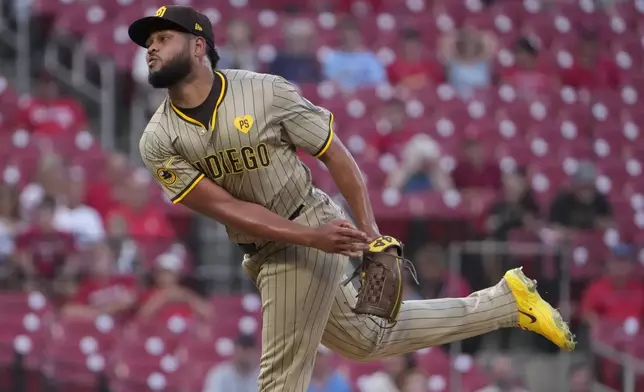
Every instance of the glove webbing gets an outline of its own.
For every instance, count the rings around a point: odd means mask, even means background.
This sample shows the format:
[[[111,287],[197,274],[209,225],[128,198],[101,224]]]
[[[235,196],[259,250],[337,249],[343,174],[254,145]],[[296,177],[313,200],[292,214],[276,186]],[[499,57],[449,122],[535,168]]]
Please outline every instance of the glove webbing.
[[[342,287],[348,285],[352,280],[361,275],[361,286],[358,290],[357,299],[366,287],[366,281],[362,267],[364,262],[363,260],[354,271],[352,275],[341,283]],[[419,285],[417,274],[415,267],[409,259],[384,252],[381,252],[388,256],[401,259],[406,270],[409,271],[415,283]],[[384,321],[384,326],[382,323],[383,319],[368,315],[367,315],[372,321],[384,329],[391,329],[397,324],[397,320],[391,323]],[[383,269],[390,270],[388,267],[377,261],[372,261],[376,265],[382,267]]]

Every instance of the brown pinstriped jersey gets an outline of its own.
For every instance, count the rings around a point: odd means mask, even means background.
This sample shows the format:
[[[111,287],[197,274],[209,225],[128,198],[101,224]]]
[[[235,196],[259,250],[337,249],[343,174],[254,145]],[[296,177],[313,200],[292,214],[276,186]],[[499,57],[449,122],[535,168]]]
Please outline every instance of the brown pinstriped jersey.
[[[333,115],[328,111],[312,104],[298,93],[294,86],[281,77],[239,70],[220,70],[214,76],[222,79],[222,91],[209,124],[203,124],[181,112],[166,98],[152,117],[140,140],[140,155],[158,184],[175,204],[179,202],[201,181],[211,180],[238,199],[258,204],[284,217],[290,217],[300,205],[312,186],[310,171],[297,157],[295,148],[302,149],[317,157],[321,156],[329,146],[333,137]],[[229,227],[228,233],[231,240],[238,243],[261,242]]]

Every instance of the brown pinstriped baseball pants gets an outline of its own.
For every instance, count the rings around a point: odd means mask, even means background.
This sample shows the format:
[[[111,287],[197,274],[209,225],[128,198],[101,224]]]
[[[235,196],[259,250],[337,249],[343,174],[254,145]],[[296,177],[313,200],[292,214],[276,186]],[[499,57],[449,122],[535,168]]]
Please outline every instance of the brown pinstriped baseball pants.
[[[465,298],[407,301],[402,306],[398,323],[392,329],[384,329],[368,317],[356,315],[350,310],[355,304],[356,292],[352,285],[341,287],[349,260],[344,256],[324,253],[315,249],[296,246],[290,246],[257,262],[247,257],[244,261],[244,267],[258,287],[262,296],[263,314],[261,369],[259,380],[259,392],[306,392],[309,382],[319,342],[345,357],[358,361],[369,361],[392,355],[398,355],[479,335],[504,327],[511,327],[517,325],[517,312],[515,300],[503,280],[495,286],[475,293]]]

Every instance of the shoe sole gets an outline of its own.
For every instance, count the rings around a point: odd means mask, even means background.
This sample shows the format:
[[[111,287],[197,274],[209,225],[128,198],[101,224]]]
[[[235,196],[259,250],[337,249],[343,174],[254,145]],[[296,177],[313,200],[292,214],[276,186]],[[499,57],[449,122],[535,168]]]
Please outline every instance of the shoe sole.
[[[537,290],[537,286],[536,281],[530,279],[522,273],[522,268],[518,268],[517,270],[512,271],[512,274],[524,284],[529,294],[532,294],[537,296],[538,301],[543,302],[550,310],[550,315],[538,312],[540,317],[543,319],[550,319],[558,330],[564,335],[565,342],[561,348],[567,351],[574,351],[576,344],[575,337],[571,332],[568,324],[563,319],[559,311],[553,308],[547,301],[543,300]]]

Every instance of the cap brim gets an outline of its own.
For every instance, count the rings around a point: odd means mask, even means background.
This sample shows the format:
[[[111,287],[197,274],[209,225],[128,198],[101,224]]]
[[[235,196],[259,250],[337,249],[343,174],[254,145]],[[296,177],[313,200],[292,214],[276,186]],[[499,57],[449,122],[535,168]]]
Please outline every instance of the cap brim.
[[[150,35],[155,32],[165,30],[173,30],[190,33],[189,31],[179,24],[170,20],[164,18],[153,16],[147,16],[149,17],[144,17],[135,21],[129,26],[128,33],[131,40],[138,45],[142,47],[146,47],[146,43]]]

